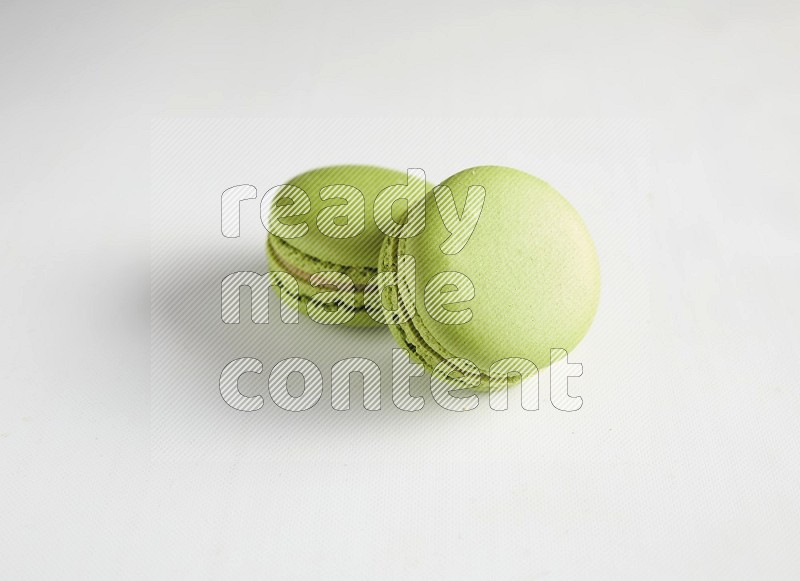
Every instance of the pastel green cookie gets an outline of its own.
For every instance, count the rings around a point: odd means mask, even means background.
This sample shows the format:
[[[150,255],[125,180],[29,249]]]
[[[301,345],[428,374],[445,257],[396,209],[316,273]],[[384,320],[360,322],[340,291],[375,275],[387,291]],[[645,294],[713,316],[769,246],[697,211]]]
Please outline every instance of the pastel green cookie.
[[[597,254],[590,235],[576,210],[552,187],[536,177],[508,167],[484,166],[461,171],[438,185],[426,198],[426,226],[419,236],[408,238],[386,237],[381,252],[379,270],[396,271],[401,255],[414,258],[414,282],[395,286],[390,301],[399,312],[390,328],[398,343],[408,349],[412,358],[438,377],[448,379],[467,378],[479,389],[488,389],[492,376],[504,380],[512,370],[524,378],[537,370],[519,363],[527,359],[540,370],[550,365],[551,348],[572,350],[587,333],[598,306],[600,291],[600,274]],[[469,189],[472,213],[481,212],[468,239],[453,240],[441,216],[448,216],[452,228],[454,210],[463,216]],[[485,193],[482,209],[479,204],[481,190],[480,185]],[[460,302],[448,303],[448,293]],[[440,274],[455,271],[466,276]]]
[[[280,187],[272,201],[267,249],[270,270],[288,272],[297,282],[298,296],[294,297],[286,286],[278,281],[283,299],[290,297],[297,299],[296,305],[302,313],[309,314],[309,306],[319,322],[323,310],[338,312],[323,322],[356,326],[379,325],[366,312],[364,306],[364,291],[368,282],[377,272],[377,262],[384,233],[375,225],[374,204],[379,194],[388,187],[412,184],[424,188],[424,183],[405,172],[371,166],[341,165],[315,169],[296,176]],[[348,290],[341,282],[346,279],[330,276],[312,285],[312,276],[324,272],[346,274],[355,285]],[[325,281],[348,293],[331,300],[330,288],[324,286]],[[392,208],[392,214],[400,221],[403,217],[402,208]]]

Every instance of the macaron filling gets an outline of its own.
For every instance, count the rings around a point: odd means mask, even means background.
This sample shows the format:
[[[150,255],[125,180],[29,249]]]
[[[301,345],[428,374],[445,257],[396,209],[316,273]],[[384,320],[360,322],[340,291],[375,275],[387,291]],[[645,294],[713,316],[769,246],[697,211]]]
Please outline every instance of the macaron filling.
[[[365,311],[363,293],[367,286],[366,282],[377,272],[376,268],[347,266],[321,260],[305,253],[291,246],[281,239],[274,236],[269,236],[267,242],[267,253],[270,261],[283,271],[289,273],[298,281],[298,285],[301,290],[299,296],[295,296],[278,281],[278,287],[295,299],[305,304],[314,301],[311,289],[324,288],[313,286],[310,280],[314,273],[321,272],[340,272],[349,276],[355,282],[351,288],[342,290],[350,290],[355,293],[355,306],[339,301],[328,302],[324,304],[333,304],[342,309],[356,313]]]

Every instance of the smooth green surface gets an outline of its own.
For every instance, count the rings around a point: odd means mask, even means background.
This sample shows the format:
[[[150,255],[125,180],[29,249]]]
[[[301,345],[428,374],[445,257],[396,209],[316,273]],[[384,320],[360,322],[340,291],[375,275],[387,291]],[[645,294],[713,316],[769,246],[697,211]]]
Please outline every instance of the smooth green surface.
[[[375,269],[380,248],[384,235],[376,226],[373,214],[373,202],[380,192],[389,186],[408,183],[407,172],[373,166],[351,165],[341,165],[321,168],[309,171],[290,179],[286,184],[296,186],[304,190],[310,199],[311,209],[307,217],[286,218],[287,223],[307,222],[309,229],[303,237],[284,240],[289,244],[305,254],[321,260],[342,265]],[[316,221],[320,211],[341,204],[341,200],[320,200],[320,189],[337,184],[345,184],[359,189],[364,196],[365,220],[364,232],[352,238],[340,239],[330,237],[320,232]]]
[[[427,197],[426,228],[421,235],[406,240],[386,239],[381,256],[381,269],[392,269],[398,253],[412,255],[416,261],[416,285],[412,292],[416,295],[416,315],[409,323],[393,326],[393,335],[430,371],[443,357],[469,358],[485,376],[493,362],[510,357],[520,357],[533,361],[540,370],[550,365],[550,348],[573,349],[585,335],[597,310],[600,293],[600,277],[598,259],[591,237],[576,211],[560,194],[540,179],[515,169],[493,166],[484,166],[465,170],[445,180],[441,185],[449,187],[455,197],[457,210],[462,211],[469,186],[478,185],[485,187],[486,197],[481,216],[469,241],[459,253],[450,255],[443,253],[440,246],[449,236],[432,195]],[[449,325],[434,320],[425,310],[423,291],[430,278],[442,271],[458,271],[469,277],[475,287],[475,298],[463,304],[472,310],[472,319],[465,324]],[[409,294],[401,302],[408,302]]]

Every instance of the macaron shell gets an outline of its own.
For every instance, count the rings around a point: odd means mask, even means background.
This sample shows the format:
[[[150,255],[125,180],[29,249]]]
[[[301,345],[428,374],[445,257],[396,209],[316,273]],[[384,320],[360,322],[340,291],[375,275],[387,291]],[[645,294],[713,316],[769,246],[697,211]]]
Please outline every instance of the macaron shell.
[[[482,212],[471,238],[459,253],[447,255],[439,247],[450,235],[443,223],[433,195],[427,197],[426,228],[418,237],[398,240],[398,253],[413,255],[416,262],[416,327],[452,356],[469,359],[485,374],[495,361],[510,357],[521,357],[533,361],[540,370],[550,365],[550,348],[573,349],[586,334],[597,309],[600,293],[600,276],[597,254],[590,236],[578,213],[558,192],[538,178],[514,169],[495,166],[483,166],[458,173],[441,183],[450,189],[461,213],[469,186],[478,185],[485,187],[486,197]],[[424,287],[433,275],[445,271],[456,271],[468,276],[475,288],[475,297],[457,308],[470,307],[473,318],[465,324],[449,325],[433,319],[425,307]]]
[[[301,188],[308,195],[311,205],[311,211],[306,215],[283,219],[288,224],[295,224],[303,221],[308,224],[308,232],[300,237],[283,240],[303,253],[323,261],[349,266],[375,268],[384,233],[376,226],[373,211],[374,202],[379,193],[389,186],[409,183],[408,172],[374,166],[358,165],[340,165],[316,169],[299,175],[287,181],[286,184]],[[341,204],[341,199],[321,200],[319,193],[325,187],[339,184],[353,186],[364,195],[364,230],[359,234],[350,238],[333,238],[320,232],[317,222],[318,213],[323,209]]]

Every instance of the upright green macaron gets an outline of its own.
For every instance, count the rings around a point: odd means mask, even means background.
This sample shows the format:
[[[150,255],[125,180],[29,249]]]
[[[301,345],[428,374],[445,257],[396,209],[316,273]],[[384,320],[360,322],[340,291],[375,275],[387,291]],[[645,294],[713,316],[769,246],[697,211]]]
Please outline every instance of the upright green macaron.
[[[363,165],[338,165],[311,170],[294,177],[278,188],[272,201],[267,242],[267,253],[270,270],[288,273],[297,281],[297,287],[285,285],[285,277],[277,281],[283,299],[289,299],[302,313],[310,315],[321,323],[360,326],[379,325],[367,313],[364,306],[364,291],[368,282],[376,273],[380,249],[385,233],[376,225],[374,208],[376,200],[385,189],[395,186],[400,189],[404,187],[424,188],[426,184],[403,171]],[[397,208],[389,208],[391,215],[403,217]],[[348,278],[328,274],[313,278],[320,273],[337,273]]]
[[[396,271],[403,257],[413,257],[414,279],[401,277],[390,300],[397,310],[390,328],[398,343],[409,350],[411,357],[439,378],[469,380],[470,386],[487,390],[493,377],[504,382],[510,372],[526,377],[551,364],[551,349],[572,350],[587,333],[598,307],[600,292],[600,271],[596,248],[580,216],[564,197],[541,179],[512,168],[484,165],[459,172],[438,185],[426,198],[426,223],[422,234],[408,238],[385,238],[379,264],[381,271]],[[444,221],[452,225],[459,215],[472,214],[474,229],[467,228],[458,236],[452,236]]]

